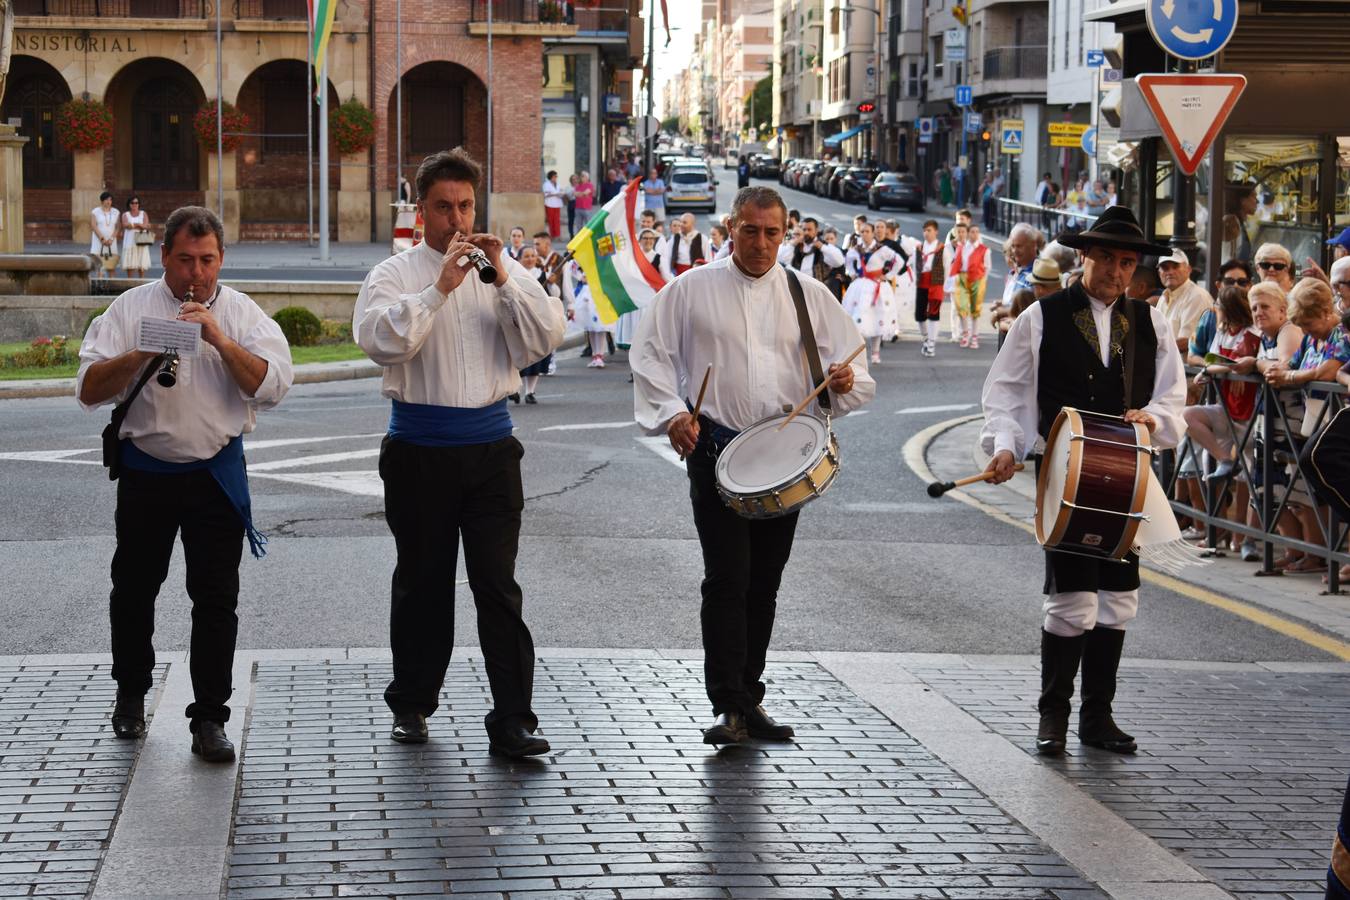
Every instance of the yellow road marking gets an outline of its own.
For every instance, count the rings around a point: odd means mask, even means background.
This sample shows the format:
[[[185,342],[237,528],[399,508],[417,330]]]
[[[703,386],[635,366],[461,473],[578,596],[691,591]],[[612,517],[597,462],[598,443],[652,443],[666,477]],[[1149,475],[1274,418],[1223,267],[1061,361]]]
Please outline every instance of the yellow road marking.
[[[1350,643],[1273,613],[1265,609],[1197,586],[1165,574],[1141,566],[1141,576],[1143,580],[1191,599],[1220,609],[1325,652],[1342,661],[1350,661]],[[948,420],[925,428],[910,438],[903,447],[903,457],[908,467],[926,483],[938,480],[928,465],[925,456],[928,445],[941,434],[983,416],[971,415]],[[1031,524],[1017,519],[960,489],[955,489],[944,495],[964,503],[1003,523],[1011,525],[1034,536],[1035,530]]]

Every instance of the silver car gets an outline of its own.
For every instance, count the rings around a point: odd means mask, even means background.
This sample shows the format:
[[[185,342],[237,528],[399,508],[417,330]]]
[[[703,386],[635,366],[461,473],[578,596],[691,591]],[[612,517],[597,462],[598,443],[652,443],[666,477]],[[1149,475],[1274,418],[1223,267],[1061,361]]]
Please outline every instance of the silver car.
[[[704,211],[712,214],[716,209],[716,181],[709,166],[703,160],[674,161],[667,172],[667,189],[664,206],[670,211]]]

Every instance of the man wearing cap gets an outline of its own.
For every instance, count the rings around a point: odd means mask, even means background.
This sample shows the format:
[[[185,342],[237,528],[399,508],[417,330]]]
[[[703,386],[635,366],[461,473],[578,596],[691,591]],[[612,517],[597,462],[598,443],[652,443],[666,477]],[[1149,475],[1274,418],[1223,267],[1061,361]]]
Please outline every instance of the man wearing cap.
[[[1337,260],[1348,257],[1350,257],[1350,226],[1347,226],[1340,234],[1326,242],[1332,249],[1332,259],[1333,263]]]
[[[1058,241],[1084,252],[1082,278],[1068,288],[1047,294],[1015,320],[984,384],[982,448],[993,457],[987,469],[996,484],[1012,477],[1015,463],[1031,451],[1039,436],[1045,438],[1063,406],[1115,416],[1147,426],[1154,446],[1175,447],[1184,430],[1185,375],[1167,319],[1145,302],[1121,297],[1142,255],[1169,255],[1169,248],[1148,241],[1129,208],[1108,207],[1087,231],[1059,236]],[[1054,755],[1065,750],[1075,676],[1082,665],[1082,697],[1078,735],[1084,744],[1120,753],[1134,753],[1136,741],[1115,725],[1111,713],[1125,628],[1138,611],[1139,559],[1131,553],[1123,563],[1046,550],[1045,615],[1041,636],[1042,682],[1037,752]]]
[[[1197,326],[1205,311],[1214,308],[1214,300],[1202,286],[1190,280],[1191,268],[1187,255],[1180,248],[1161,258],[1158,264],[1158,273],[1164,288],[1163,294],[1157,306],[1166,318],[1179,353],[1184,357]]]

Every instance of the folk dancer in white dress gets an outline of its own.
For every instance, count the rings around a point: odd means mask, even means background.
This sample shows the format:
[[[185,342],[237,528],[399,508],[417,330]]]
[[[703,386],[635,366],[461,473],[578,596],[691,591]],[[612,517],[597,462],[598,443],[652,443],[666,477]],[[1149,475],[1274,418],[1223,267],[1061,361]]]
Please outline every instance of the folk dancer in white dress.
[[[788,281],[792,275],[775,262],[788,213],[777,192],[763,186],[740,189],[733,204],[733,256],[694,269],[667,285],[646,309],[631,354],[637,423],[651,435],[665,435],[686,461],[693,515],[704,559],[701,612],[705,685],[716,721],[703,732],[705,744],[732,745],[748,738],[791,740],[793,727],[775,722],[764,710],[764,668],[775,619],[777,590],[791,551],[798,513],[759,521],[740,517],[722,502],[714,482],[718,455],[738,431],[800,402],[813,387],[803,362],[804,340]],[[875,384],[862,360],[839,365],[860,342],[857,329],[826,288],[812,277],[798,276],[822,365],[828,365],[828,402],[836,417],[857,409],[874,396]],[[698,420],[691,412],[700,381],[711,364],[712,370]]]
[[[868,344],[872,363],[880,363],[880,345],[898,332],[898,315],[895,296],[890,280],[904,264],[899,256],[892,248],[875,242],[873,225],[863,223],[860,241],[848,252],[846,268],[853,279],[843,298],[843,308],[853,321]]]
[[[100,196],[100,205],[92,210],[90,219],[91,233],[90,253],[100,258],[100,263],[109,258],[118,256],[118,249],[116,239],[121,213],[112,205],[113,195],[105,190]],[[106,278],[112,269],[102,264],[95,276],[99,278]]]
[[[122,264],[129,278],[144,277],[150,263],[150,245],[146,243],[137,243],[136,238],[138,234],[152,231],[148,215],[141,207],[139,197],[133,196],[128,199],[128,210],[121,215],[121,222],[123,234]]]
[[[606,324],[601,320],[583,270],[575,261],[569,261],[564,268],[562,291],[565,297],[570,298],[573,318],[587,335],[591,356],[589,367],[604,368],[607,348],[607,336],[615,331],[615,323]]]

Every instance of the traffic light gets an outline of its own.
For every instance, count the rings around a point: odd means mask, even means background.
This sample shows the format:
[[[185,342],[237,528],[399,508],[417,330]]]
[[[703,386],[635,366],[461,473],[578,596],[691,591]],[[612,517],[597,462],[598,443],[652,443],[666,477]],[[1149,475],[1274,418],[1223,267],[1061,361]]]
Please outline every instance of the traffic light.
[[[987,129],[982,132],[981,137],[983,141],[988,142],[991,140],[991,132]]]
[[[858,113],[871,113],[875,111],[875,104],[870,102],[863,102],[858,104],[856,108]]]

